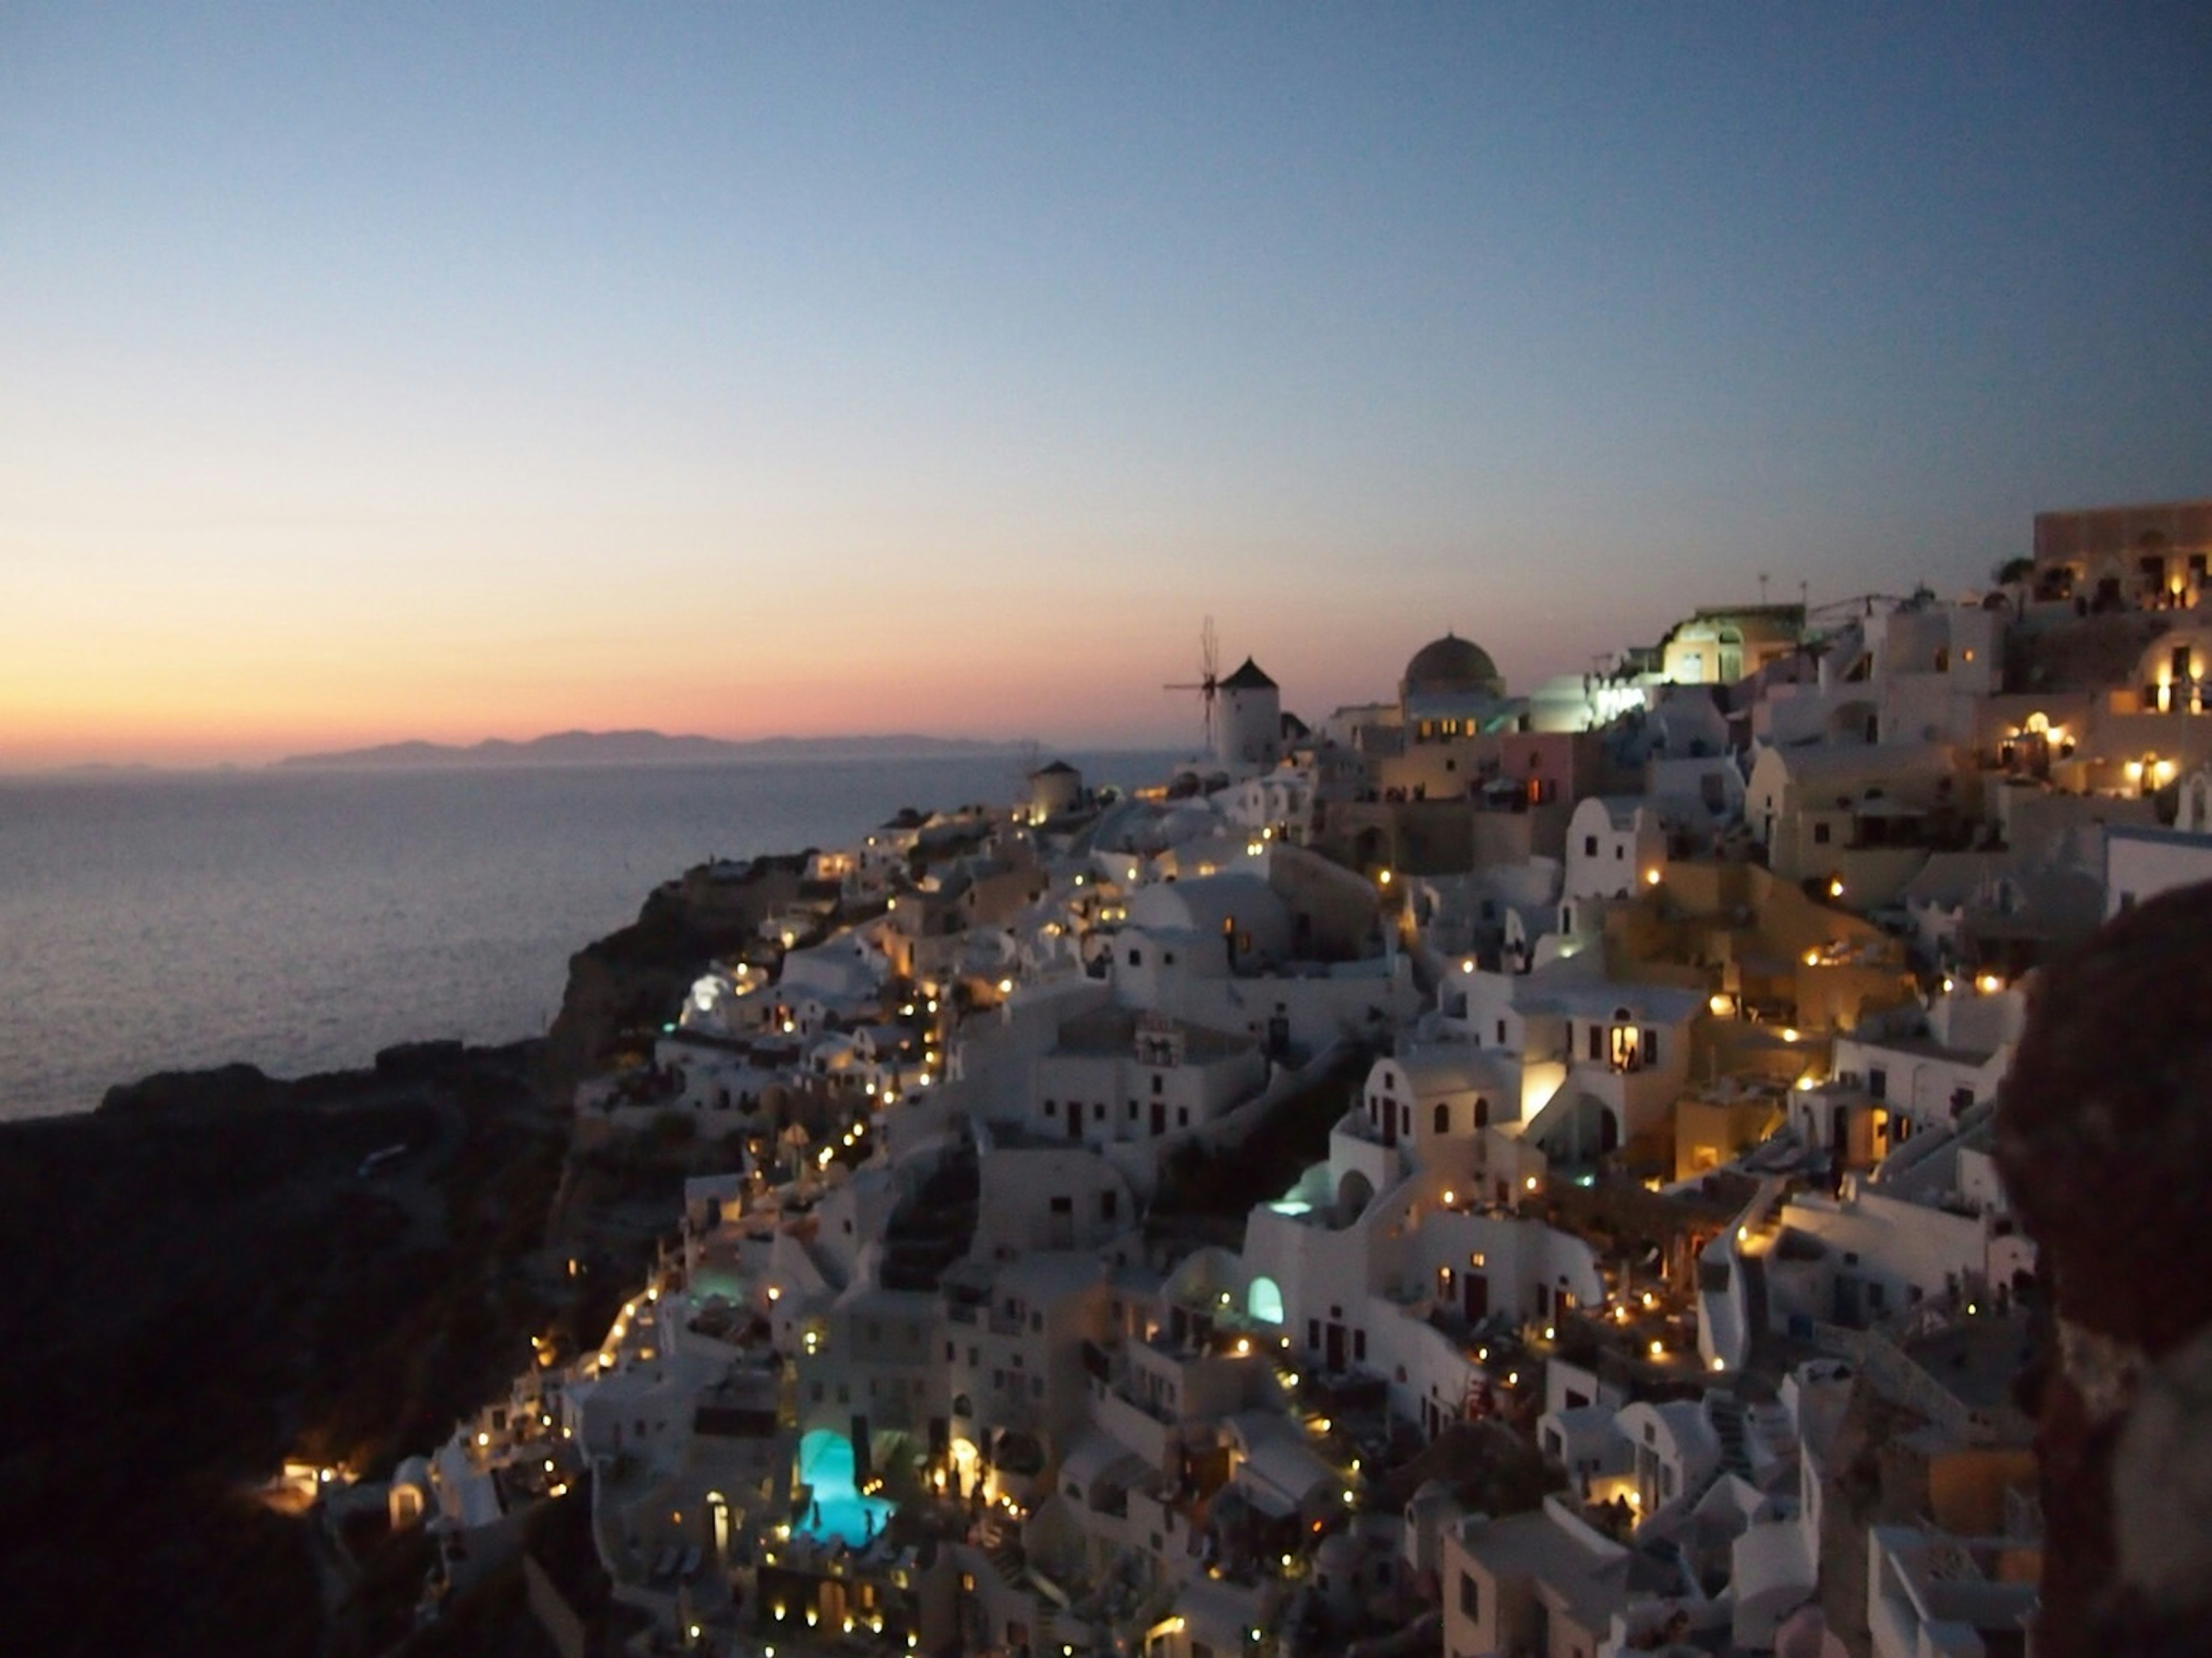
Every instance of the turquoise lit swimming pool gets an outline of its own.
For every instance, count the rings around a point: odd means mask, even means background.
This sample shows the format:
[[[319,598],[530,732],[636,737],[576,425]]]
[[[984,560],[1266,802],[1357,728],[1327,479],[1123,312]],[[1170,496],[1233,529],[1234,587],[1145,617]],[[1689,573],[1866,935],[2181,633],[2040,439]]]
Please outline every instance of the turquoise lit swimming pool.
[[[896,1506],[884,1499],[860,1494],[855,1484],[855,1461],[852,1445],[844,1435],[818,1429],[802,1438],[799,1453],[800,1479],[812,1489],[812,1503],[794,1523],[794,1531],[819,1539],[837,1538],[854,1546],[862,1546],[883,1530]]]

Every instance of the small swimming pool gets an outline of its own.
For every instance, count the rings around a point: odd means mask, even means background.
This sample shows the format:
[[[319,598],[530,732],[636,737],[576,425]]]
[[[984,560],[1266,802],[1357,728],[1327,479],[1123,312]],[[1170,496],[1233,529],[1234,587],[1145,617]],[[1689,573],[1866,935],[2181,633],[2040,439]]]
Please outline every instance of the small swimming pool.
[[[718,1298],[732,1305],[742,1305],[748,1297],[744,1280],[736,1271],[703,1261],[693,1272],[688,1284],[689,1299],[695,1309],[703,1308],[710,1302]]]
[[[855,1461],[851,1443],[844,1435],[819,1429],[805,1436],[799,1448],[800,1479],[811,1488],[811,1503],[794,1521],[793,1531],[818,1539],[837,1538],[854,1546],[861,1546],[883,1530],[896,1506],[883,1498],[860,1494],[854,1483]]]

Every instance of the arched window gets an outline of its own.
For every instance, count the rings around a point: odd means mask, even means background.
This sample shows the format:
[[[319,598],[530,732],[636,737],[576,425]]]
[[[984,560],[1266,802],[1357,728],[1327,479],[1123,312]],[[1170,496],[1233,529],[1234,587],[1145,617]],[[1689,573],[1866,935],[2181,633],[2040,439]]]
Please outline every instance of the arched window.
[[[1476,1129],[1487,1128],[1490,1120],[1490,1108],[1486,1097],[1479,1096],[1474,1102],[1474,1121]]]
[[[1279,1287],[1273,1278],[1263,1275],[1255,1278],[1249,1287],[1247,1297],[1247,1308],[1249,1316],[1260,1321],[1280,1325],[1284,1321],[1285,1311]]]
[[[1450,1131],[1450,1108],[1448,1102],[1440,1102],[1434,1108],[1433,1132],[1438,1134],[1448,1134]]]

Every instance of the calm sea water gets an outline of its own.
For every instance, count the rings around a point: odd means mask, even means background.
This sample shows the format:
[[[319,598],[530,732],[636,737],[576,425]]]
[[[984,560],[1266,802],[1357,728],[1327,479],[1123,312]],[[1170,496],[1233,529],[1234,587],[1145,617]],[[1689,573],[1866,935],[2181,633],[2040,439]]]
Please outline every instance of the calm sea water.
[[[571,952],[633,919],[650,888],[703,859],[846,844],[902,807],[1011,802],[1020,790],[1020,762],[1000,756],[928,760],[781,762],[690,767],[98,776],[0,780],[0,1118],[90,1109],[109,1085],[154,1072],[246,1060],[280,1076],[362,1065],[389,1043],[436,1036],[495,1042],[541,1033],[557,1010]],[[1068,755],[1091,782],[1151,783],[1164,774],[1168,756]]]

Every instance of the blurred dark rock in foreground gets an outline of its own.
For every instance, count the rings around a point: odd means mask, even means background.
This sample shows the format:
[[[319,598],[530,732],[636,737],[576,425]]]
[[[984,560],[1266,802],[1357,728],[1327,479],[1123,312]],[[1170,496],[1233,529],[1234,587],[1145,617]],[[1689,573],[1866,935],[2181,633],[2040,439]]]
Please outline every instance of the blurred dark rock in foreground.
[[[2206,1652],[2212,1626],[2212,884],[2172,891],[2118,919],[2040,981],[1999,1112],[1998,1157],[2009,1194],[2037,1244],[2054,1304],[2052,1348],[2039,1363],[2043,1504],[2046,1527],[2039,1658]]]

